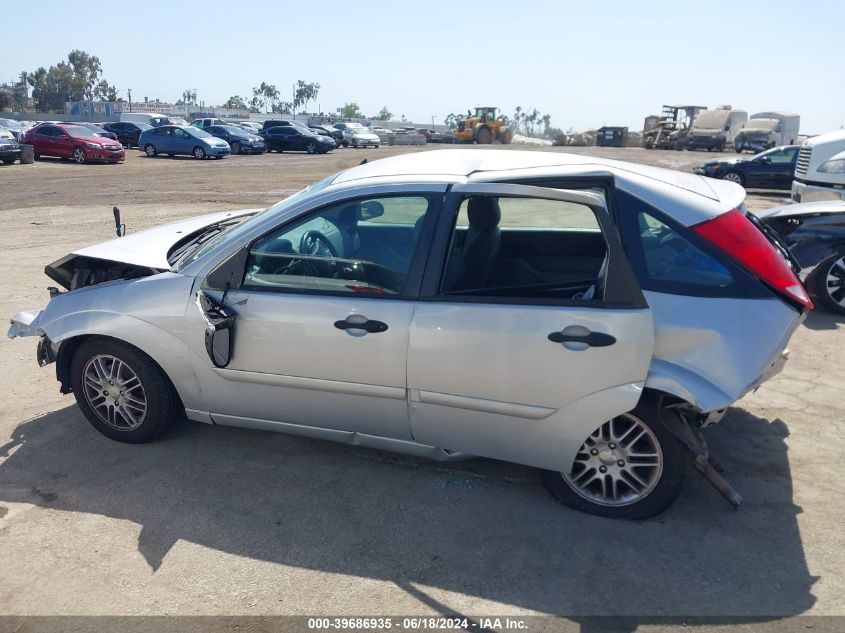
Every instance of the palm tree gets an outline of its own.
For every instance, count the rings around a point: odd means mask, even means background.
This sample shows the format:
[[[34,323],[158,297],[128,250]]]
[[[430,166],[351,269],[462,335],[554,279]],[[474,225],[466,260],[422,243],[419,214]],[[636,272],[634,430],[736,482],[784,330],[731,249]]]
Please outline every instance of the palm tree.
[[[549,133],[550,123],[551,116],[549,114],[545,114],[541,119],[544,125],[543,135],[547,137]]]
[[[517,106],[515,111],[514,118],[515,131],[519,131],[522,118],[522,106]]]

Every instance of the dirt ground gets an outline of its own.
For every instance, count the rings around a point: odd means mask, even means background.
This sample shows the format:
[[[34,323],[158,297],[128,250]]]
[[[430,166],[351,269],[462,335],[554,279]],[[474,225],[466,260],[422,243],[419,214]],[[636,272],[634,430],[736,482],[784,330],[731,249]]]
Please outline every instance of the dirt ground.
[[[34,339],[0,339],[0,614],[497,614],[626,614],[648,619],[660,616],[757,616],[763,621],[802,614],[845,615],[845,496],[843,319],[814,311],[795,335],[786,371],[738,403],[721,424],[707,432],[713,451],[747,504],[736,512],[693,472],[674,508],[655,520],[631,523],[593,518],[554,504],[531,469],[484,459],[448,465],[309,439],[186,423],[156,443],[137,447],[110,442],[86,423],[70,396],[60,396],[53,369],[36,366]],[[77,165],[56,160],[0,168],[0,314],[10,316],[23,308],[39,308],[48,301],[43,266],[74,249],[113,237],[112,206],[120,206],[129,231],[213,210],[265,206],[330,173],[375,158],[424,148],[383,148],[376,150],[340,150],[324,156],[277,154],[200,162],[189,158],[148,159],[131,150],[124,165]],[[687,170],[713,154],[570,147],[574,151]],[[750,195],[752,210],[787,202],[785,194]]]

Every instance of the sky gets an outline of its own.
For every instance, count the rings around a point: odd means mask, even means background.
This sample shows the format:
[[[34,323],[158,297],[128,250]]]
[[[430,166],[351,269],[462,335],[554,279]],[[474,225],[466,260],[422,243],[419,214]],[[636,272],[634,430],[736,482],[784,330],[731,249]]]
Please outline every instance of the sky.
[[[52,66],[77,47],[99,57],[105,78],[126,98],[126,88],[132,88],[133,101],[149,97],[174,102],[190,87],[207,106],[223,104],[231,94],[246,97],[263,81],[277,85],[286,101],[296,79],[321,83],[318,105],[325,113],[354,101],[370,116],[385,106],[398,118],[402,114],[415,123],[442,122],[446,115],[480,105],[494,105],[510,116],[517,106],[550,114],[555,127],[580,130],[615,124],[641,130],[645,116],[660,112],[661,104],[729,105],[749,112],[782,110],[800,113],[802,133],[822,133],[845,127],[845,65],[841,48],[845,6],[841,0],[790,1],[774,0],[623,1],[607,0],[442,1],[346,2],[339,0],[299,1],[105,2],[86,3],[34,0],[3,4],[3,23],[17,25],[19,35],[0,57],[0,81],[12,80],[22,71]],[[39,15],[59,15],[49,34],[25,28]],[[25,33],[42,33],[28,42]]]

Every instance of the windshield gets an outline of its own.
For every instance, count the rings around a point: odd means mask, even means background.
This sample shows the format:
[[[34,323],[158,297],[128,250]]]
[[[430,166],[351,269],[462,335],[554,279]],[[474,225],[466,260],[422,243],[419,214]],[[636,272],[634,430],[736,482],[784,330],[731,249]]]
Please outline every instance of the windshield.
[[[222,224],[226,226],[221,230],[216,230],[209,227],[213,231],[210,237],[206,237],[205,231],[183,247],[175,261],[170,262],[175,272],[206,254],[218,246],[235,241],[243,234],[249,231],[257,220],[270,211],[282,212],[297,203],[305,196],[316,193],[330,185],[341,172],[337,172],[318,182],[308,186],[264,210],[251,215],[244,216],[244,220],[239,222],[235,219]]]
[[[145,131],[151,129],[153,129],[151,125],[143,123],[135,123],[135,124],[141,131]]]
[[[180,117],[167,117],[167,122],[168,120],[171,125],[187,126],[188,122],[184,119]]]
[[[212,135],[205,131],[200,129],[191,127],[186,127],[188,128],[183,128],[190,134],[197,138],[212,138]]]
[[[775,130],[779,124],[779,121],[774,119],[750,119],[746,126],[746,129],[769,130]]]
[[[15,128],[15,129],[24,127],[22,123],[9,119],[4,119],[0,118],[0,127],[11,128]]]
[[[85,138],[96,137],[97,133],[90,129],[84,127],[78,126],[67,126],[63,128],[66,133],[75,138]]]
[[[236,126],[227,125],[225,126],[219,126],[221,127],[232,135],[235,136],[244,137],[249,136],[248,132],[244,129]]]

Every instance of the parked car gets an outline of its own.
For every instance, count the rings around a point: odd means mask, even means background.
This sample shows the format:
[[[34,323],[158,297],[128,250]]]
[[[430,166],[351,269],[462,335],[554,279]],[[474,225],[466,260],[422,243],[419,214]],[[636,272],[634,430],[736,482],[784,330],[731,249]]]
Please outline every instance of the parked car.
[[[13,163],[20,158],[21,150],[17,141],[17,140],[11,131],[5,128],[0,128],[0,161],[7,165]]]
[[[238,121],[237,124],[253,134],[257,134],[262,130],[262,125],[256,122],[252,121]]]
[[[0,127],[8,130],[18,142],[20,139],[28,127],[20,122],[12,119],[0,118]]]
[[[733,182],[748,188],[775,189],[791,190],[799,149],[798,145],[778,147],[765,151],[750,158],[727,158],[707,160],[703,165],[694,169],[694,173],[715,178],[719,178]]]
[[[361,124],[353,123],[336,123],[335,127],[343,132],[345,143],[353,147],[364,147],[371,146],[378,148],[381,142],[379,137]]]
[[[308,125],[301,121],[295,119],[277,120],[270,119],[263,122],[262,130],[268,130],[275,127],[294,126],[303,129],[308,129]]]
[[[107,437],[130,444],[152,441],[181,415],[203,422],[293,433],[447,460],[481,456],[536,466],[553,497],[573,507],[608,517],[643,518],[665,510],[679,493],[691,461],[735,503],[740,501],[710,464],[701,430],[721,419],[726,408],[781,369],[789,339],[813,304],[772,238],[744,213],[745,191],[736,184],[629,163],[560,153],[482,150],[444,150],[404,155],[364,164],[330,176],[262,212],[247,210],[199,217],[143,231],[70,253],[44,269],[65,292],[53,292],[46,307],[13,316],[8,336],[36,336],[39,365],[53,364],[63,393],[71,392],[90,423]]]
[[[95,123],[83,122],[69,122],[68,124],[87,128],[99,136],[102,136],[117,141],[118,139],[117,135],[101,126]]]
[[[443,138],[441,133],[433,129],[423,128],[418,128],[416,132],[425,136],[427,143],[439,143],[443,142]]]
[[[344,139],[343,131],[330,125],[319,125],[310,127],[316,131],[320,129],[324,130],[336,143],[337,147],[345,147],[349,145]]]
[[[204,128],[208,133],[227,142],[231,149],[232,154],[248,153],[249,154],[259,154],[264,153],[266,147],[264,139],[260,135],[253,134],[238,126],[232,125],[214,125]]]
[[[116,141],[102,136],[87,127],[62,123],[54,124],[48,123],[39,125],[26,131],[21,142],[33,145],[34,157],[38,159],[43,156],[47,156],[71,159],[80,164],[88,162],[107,162],[116,163],[124,160],[125,154],[123,147]]]
[[[845,201],[827,200],[774,207],[755,214],[763,223],[775,231],[787,245],[800,271],[799,275],[819,303],[831,312],[845,315]]]
[[[108,123],[104,125],[104,129],[116,135],[119,142],[128,149],[135,147],[140,147],[140,137],[141,133],[154,128],[148,124],[137,122],[127,122],[118,122]]]
[[[206,128],[210,126],[225,126],[234,124],[231,120],[229,121],[217,118],[210,117],[212,118],[202,118],[191,121],[190,125],[194,127],[202,128]]]
[[[336,143],[330,137],[318,135],[310,130],[301,128],[297,126],[278,126],[260,132],[266,143],[267,152],[275,151],[279,152],[288,151],[305,151],[310,154],[322,154],[335,149]]]
[[[231,152],[230,146],[226,141],[217,138],[199,128],[188,126],[173,126],[167,125],[143,131],[139,139],[139,145],[148,157],[154,157],[161,153],[169,156],[180,155],[191,155],[198,159],[204,159],[208,157],[221,158]]]

